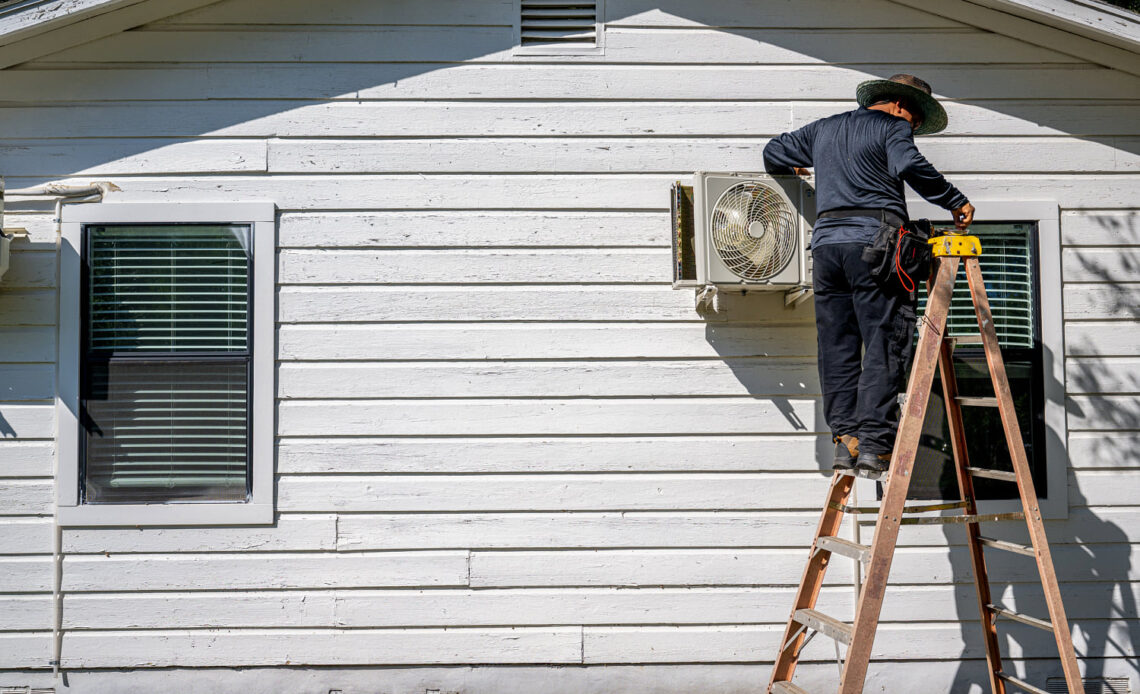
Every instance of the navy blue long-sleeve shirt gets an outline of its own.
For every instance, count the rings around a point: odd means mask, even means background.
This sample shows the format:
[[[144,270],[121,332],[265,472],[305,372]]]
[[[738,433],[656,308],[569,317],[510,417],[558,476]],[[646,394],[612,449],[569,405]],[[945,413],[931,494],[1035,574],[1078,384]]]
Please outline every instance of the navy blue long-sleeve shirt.
[[[967,203],[967,198],[935,169],[916,148],[910,122],[878,110],[861,108],[815,121],[772,140],[764,149],[765,170],[771,174],[794,174],[793,167],[815,167],[817,212],[841,208],[886,209],[908,220],[903,182],[925,199],[947,210],[955,209]],[[870,217],[820,218],[813,229],[812,246],[840,243],[870,243],[881,221]]]

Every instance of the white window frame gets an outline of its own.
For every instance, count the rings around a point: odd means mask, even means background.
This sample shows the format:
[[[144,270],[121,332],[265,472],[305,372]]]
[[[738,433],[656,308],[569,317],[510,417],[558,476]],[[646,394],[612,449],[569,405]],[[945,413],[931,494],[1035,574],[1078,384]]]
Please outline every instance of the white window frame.
[[[1045,436],[1045,460],[1048,495],[1038,499],[1043,518],[1063,519],[1068,517],[1068,473],[1070,466],[1067,448],[1067,421],[1064,404],[1066,397],[1064,366],[1064,330],[1061,273],[1060,210],[1057,201],[981,200],[971,200],[977,209],[976,222],[1017,222],[1036,223],[1037,227],[1040,341],[1044,351],[1042,358]],[[952,225],[952,214],[921,199],[907,199],[910,218],[927,218],[939,226]],[[978,501],[980,513],[1002,513],[1022,510],[1018,499]],[[868,480],[858,480],[860,498],[871,499],[876,497],[875,483]]]
[[[585,56],[601,56],[605,54],[605,0],[596,0],[595,44],[591,46],[573,45],[541,45],[523,46],[521,40],[522,27],[521,12],[521,0],[514,0],[513,7],[514,11],[513,44],[512,56],[519,57],[562,57],[571,58]]]
[[[242,202],[238,203],[132,203],[65,205],[61,221],[59,304],[59,356],[56,403],[57,427],[57,517],[61,526],[262,525],[274,522],[274,489],[275,307],[276,244],[275,231],[276,206],[271,202]],[[252,389],[251,394],[251,495],[246,502],[181,502],[134,504],[81,504],[79,478],[81,427],[80,423],[81,295],[82,230],[92,224],[177,224],[181,223],[237,224],[251,227],[253,263]]]

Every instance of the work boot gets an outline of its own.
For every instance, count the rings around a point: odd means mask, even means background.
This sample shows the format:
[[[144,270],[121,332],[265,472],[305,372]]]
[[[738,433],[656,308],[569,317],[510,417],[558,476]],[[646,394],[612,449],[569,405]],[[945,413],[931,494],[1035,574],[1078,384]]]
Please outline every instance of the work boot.
[[[888,471],[890,466],[891,454],[878,454],[867,452],[863,452],[858,455],[855,467],[860,470],[883,473]]]
[[[857,437],[848,435],[844,435],[839,437],[832,437],[836,444],[834,455],[833,466],[833,470],[849,470],[854,468],[859,454]]]

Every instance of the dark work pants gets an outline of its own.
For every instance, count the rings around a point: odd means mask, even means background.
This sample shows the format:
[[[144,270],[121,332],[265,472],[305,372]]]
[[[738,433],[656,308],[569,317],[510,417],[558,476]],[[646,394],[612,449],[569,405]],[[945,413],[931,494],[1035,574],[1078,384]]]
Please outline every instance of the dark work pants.
[[[913,338],[915,327],[915,304],[901,287],[881,287],[871,279],[867,263],[861,257],[863,244],[844,243],[818,246],[812,250],[814,298],[818,336],[818,365],[826,420],[833,436],[853,435],[858,437],[861,452],[884,454],[892,451],[898,424],[897,394],[905,390],[905,376],[913,355]]]

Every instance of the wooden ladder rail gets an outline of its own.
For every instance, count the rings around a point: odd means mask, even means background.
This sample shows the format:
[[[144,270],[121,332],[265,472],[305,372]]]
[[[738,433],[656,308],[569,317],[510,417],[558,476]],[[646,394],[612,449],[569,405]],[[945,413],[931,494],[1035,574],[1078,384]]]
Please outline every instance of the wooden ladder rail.
[[[838,472],[834,475],[803,576],[767,691],[771,694],[807,694],[791,682],[809,628],[849,644],[839,681],[839,694],[861,694],[864,685],[910,481],[936,366],[940,370],[956,473],[967,532],[971,564],[984,633],[990,682],[993,694],[1004,694],[1006,681],[1027,692],[1044,692],[1003,671],[995,623],[1001,615],[1054,632],[1068,689],[1073,694],[1084,691],[1019,427],[978,259],[969,253],[942,257],[935,277],[929,283],[927,311],[920,328],[916,353],[872,546],[867,548],[834,537],[842,521],[844,505],[854,483],[854,475]],[[951,339],[945,337],[946,322],[958,269],[962,260],[996,397],[992,398],[960,398],[953,367]],[[1035,556],[1051,622],[1012,613],[992,603],[984,553],[986,546]],[[1009,473],[973,469],[969,464],[961,404],[995,405],[999,411],[1015,472]],[[830,558],[834,551],[862,560],[871,555],[852,626],[813,611]],[[994,477],[1017,483],[1024,513],[978,516],[972,476]],[[1032,545],[1023,546],[981,537],[978,525],[983,520],[1024,517]]]

